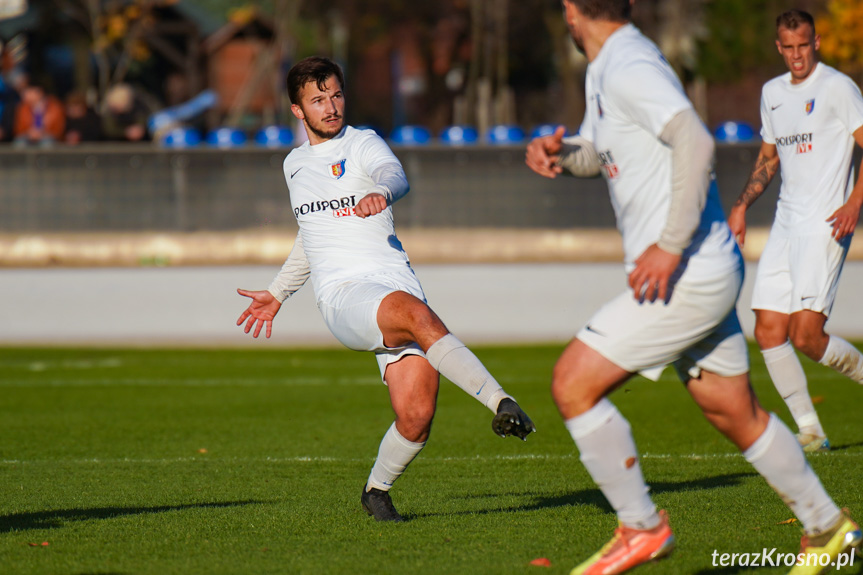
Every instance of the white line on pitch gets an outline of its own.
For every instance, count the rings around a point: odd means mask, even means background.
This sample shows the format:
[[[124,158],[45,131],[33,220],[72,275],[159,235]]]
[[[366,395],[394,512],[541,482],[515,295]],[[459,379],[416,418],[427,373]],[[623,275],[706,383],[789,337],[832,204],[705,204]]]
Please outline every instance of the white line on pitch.
[[[374,458],[352,458],[317,456],[275,457],[247,458],[233,457],[213,457],[203,454],[199,456],[170,458],[94,458],[47,460],[18,460],[12,459],[0,460],[0,465],[26,465],[89,464],[161,464],[193,462],[198,463],[334,463],[367,462]],[[422,457],[422,461],[488,461],[511,460],[558,460],[575,459],[579,455],[573,454],[529,454],[517,455],[442,457]],[[646,453],[639,456],[643,459],[688,460],[734,459],[743,457],[738,453],[698,454],[664,454]],[[863,453],[857,452],[834,452],[813,455],[820,457],[860,457]]]
[[[0,382],[0,387],[67,387],[114,386],[193,387],[237,386],[301,386],[308,385],[312,386],[323,385],[381,385],[381,380],[376,377],[343,378],[305,377],[285,377],[287,378],[264,379],[254,378],[244,379],[236,378],[220,379],[216,378],[171,380],[167,379],[84,379],[80,380],[72,379],[32,381],[16,380]]]

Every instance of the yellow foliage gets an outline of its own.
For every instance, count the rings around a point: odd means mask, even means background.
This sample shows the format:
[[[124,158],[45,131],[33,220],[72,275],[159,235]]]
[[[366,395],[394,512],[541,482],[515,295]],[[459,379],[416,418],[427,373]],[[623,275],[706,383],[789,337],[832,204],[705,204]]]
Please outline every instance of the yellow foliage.
[[[120,15],[110,15],[106,21],[105,34],[109,41],[115,41],[124,37],[128,30],[128,24],[125,18]]]
[[[151,51],[145,42],[141,41],[136,41],[133,45],[130,52],[133,59],[137,61],[147,61],[152,55]]]
[[[125,17],[130,21],[139,19],[142,15],[142,10],[140,6],[136,4],[130,4],[125,10]]]
[[[246,5],[238,8],[233,9],[229,12],[228,17],[229,21],[237,25],[241,26],[245,25],[254,20],[257,15],[257,9],[253,6]]]
[[[858,0],[830,0],[825,13],[821,14],[816,20],[816,29],[821,38],[821,56],[828,62],[849,73],[857,72],[863,70],[863,9],[863,3]]]

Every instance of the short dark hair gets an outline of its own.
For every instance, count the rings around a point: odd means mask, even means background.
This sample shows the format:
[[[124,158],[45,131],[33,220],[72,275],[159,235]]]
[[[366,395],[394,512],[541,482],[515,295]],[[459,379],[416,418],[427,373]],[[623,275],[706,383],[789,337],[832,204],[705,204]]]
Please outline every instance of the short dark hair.
[[[803,24],[809,24],[811,27],[814,34],[815,28],[815,22],[813,16],[807,12],[802,10],[793,9],[782,13],[776,19],[776,24],[777,30],[783,27],[793,31]]]
[[[344,89],[344,77],[341,68],[334,62],[328,58],[317,56],[312,56],[304,59],[293,66],[287,74],[287,83],[288,95],[292,104],[299,104],[300,92],[305,85],[314,81],[319,89],[323,90],[327,80],[334,75],[339,82],[340,87]]]
[[[592,20],[629,21],[631,16],[632,0],[562,0],[573,3],[583,15]]]

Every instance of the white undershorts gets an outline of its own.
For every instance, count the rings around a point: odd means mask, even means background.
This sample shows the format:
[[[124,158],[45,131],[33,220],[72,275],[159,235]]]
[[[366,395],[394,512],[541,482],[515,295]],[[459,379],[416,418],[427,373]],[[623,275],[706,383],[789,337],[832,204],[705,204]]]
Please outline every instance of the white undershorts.
[[[771,232],[760,258],[753,289],[752,309],[776,311],[785,314],[791,314],[803,310],[809,310],[829,316],[838,289],[839,279],[850,243],[851,237],[847,237],[838,242],[828,235],[823,234],[791,237],[784,237]]]
[[[659,301],[638,303],[629,289],[604,305],[577,335],[578,339],[618,366],[632,373],[639,373],[652,380],[657,380],[666,366],[672,363],[683,382],[700,376],[701,369],[727,377],[745,374],[749,369],[747,343],[734,308],[742,285],[743,271],[739,270],[700,285],[677,285],[668,304]]]
[[[389,348],[384,345],[383,336],[377,321],[378,308],[385,297],[396,291],[404,291],[425,302],[426,300],[421,286],[412,269],[403,271],[389,272],[359,277],[324,290],[319,296],[317,304],[326,325],[333,335],[348,348],[359,351],[371,351],[375,352],[382,378],[385,382],[385,374],[387,366],[400,360],[406,355],[413,354],[425,357],[417,343],[397,348]]]

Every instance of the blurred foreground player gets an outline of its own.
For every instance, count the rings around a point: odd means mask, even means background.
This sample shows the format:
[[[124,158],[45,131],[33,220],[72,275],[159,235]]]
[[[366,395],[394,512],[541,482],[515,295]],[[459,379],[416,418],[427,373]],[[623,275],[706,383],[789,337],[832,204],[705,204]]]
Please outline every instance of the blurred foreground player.
[[[287,81],[292,113],[304,123],[309,141],[290,152],[283,166],[299,231],[292,252],[267,291],[237,291],[253,301],[236,322],[257,338],[263,326],[270,338],[273,320],[283,301],[311,278],[320,312],[329,329],[344,345],[354,350],[375,352],[383,380],[387,385],[396,420],[385,435],[361,498],[362,507],[379,521],[402,521],[389,496],[389,489],[426,444],[435,412],[440,372],[495,413],[491,427],[500,436],[514,435],[524,440],[536,427],[473,354],[446,327],[426,303],[424,293],[395,234],[391,204],[406,194],[409,188],[402,166],[385,142],[371,130],[358,130],[345,125],[342,69],[328,59],[313,56],[296,64],[289,72]]]
[[[629,22],[631,0],[563,0],[565,19],[573,40],[588,59],[585,118],[577,136],[563,140],[563,129],[529,144],[525,162],[538,174],[553,178],[565,170],[579,176],[605,175],[623,241],[629,289],[602,307],[563,352],[554,369],[551,393],[588,471],[617,514],[620,525],[610,543],[573,570],[573,574],[615,574],[670,553],[676,543],[665,512],[656,510],[642,475],[630,425],[606,396],[638,372],[655,380],[666,365],[671,363],[708,420],[733,442],[797,515],[805,530],[804,553],[830,553],[834,558],[860,542],[861,533],[827,495],[790,430],[774,415],[768,414],[759,404],[749,383],[747,347],[734,309],[743,280],[743,260],[724,217],[712,175],[714,143],[686,97],[680,82],[658,49]]]

